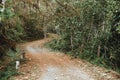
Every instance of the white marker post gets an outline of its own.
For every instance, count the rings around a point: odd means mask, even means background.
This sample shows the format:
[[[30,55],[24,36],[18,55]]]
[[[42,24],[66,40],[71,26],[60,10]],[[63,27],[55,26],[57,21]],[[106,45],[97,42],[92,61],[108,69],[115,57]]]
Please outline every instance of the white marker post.
[[[17,70],[18,70],[20,65],[20,61],[16,61],[16,67],[15,65],[16,69]]]

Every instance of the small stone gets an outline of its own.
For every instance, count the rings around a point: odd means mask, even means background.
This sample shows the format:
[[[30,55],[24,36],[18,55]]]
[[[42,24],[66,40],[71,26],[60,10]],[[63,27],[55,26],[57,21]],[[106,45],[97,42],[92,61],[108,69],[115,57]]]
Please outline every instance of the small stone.
[[[103,73],[102,76],[106,76],[108,74]]]
[[[30,57],[29,60],[32,60]]]
[[[27,76],[25,77],[23,78],[27,80],[28,80],[28,76]]]
[[[58,80],[58,76],[57,78],[56,76],[54,80]]]

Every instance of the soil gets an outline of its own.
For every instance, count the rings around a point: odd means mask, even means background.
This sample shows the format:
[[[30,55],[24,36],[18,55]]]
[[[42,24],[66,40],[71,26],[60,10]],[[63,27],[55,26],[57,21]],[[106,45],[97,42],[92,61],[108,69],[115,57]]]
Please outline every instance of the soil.
[[[93,65],[84,60],[78,59],[74,59],[70,57],[70,56],[60,52],[53,51],[49,49],[44,47],[44,45],[45,43],[50,41],[52,39],[47,38],[45,39],[39,40],[37,41],[29,42],[25,44],[20,45],[19,47],[25,51],[26,55],[26,61],[25,63],[20,65],[19,72],[22,74],[13,77],[14,80],[120,80],[120,75],[117,73],[113,71],[102,68],[95,65]]]

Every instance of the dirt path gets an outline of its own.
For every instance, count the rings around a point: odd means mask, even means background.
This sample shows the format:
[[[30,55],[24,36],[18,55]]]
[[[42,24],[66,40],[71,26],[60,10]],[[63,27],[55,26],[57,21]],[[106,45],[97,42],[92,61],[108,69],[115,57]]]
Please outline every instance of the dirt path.
[[[98,67],[88,63],[88,62],[78,59],[71,59],[69,56],[62,53],[57,52],[53,52],[47,49],[43,48],[43,44],[49,41],[51,39],[44,39],[42,40],[35,41],[33,42],[27,43],[21,46],[26,52],[26,58],[29,60],[26,63],[26,64],[21,65],[20,69],[18,70],[23,74],[14,77],[15,80],[120,80],[120,75],[112,71],[107,70],[103,68]]]

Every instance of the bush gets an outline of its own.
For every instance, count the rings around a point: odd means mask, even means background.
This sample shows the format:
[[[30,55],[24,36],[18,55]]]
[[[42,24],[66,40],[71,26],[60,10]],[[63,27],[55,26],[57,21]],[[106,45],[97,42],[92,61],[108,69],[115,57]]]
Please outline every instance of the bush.
[[[11,76],[19,74],[17,70],[15,68],[15,62],[13,62],[15,61],[11,62],[8,64],[7,65],[4,69],[0,71],[0,79],[3,80],[8,80]]]
[[[117,4],[120,2],[120,1],[110,0],[112,1],[102,0],[84,0],[82,1],[78,1],[70,2],[64,1],[65,5],[62,5],[62,4],[57,8],[62,11],[56,11],[56,14],[59,14],[64,13],[64,15],[60,15],[56,22],[60,27],[61,32],[60,37],[61,35],[61,39],[54,41],[54,44],[50,44],[54,46],[53,48],[57,49],[62,50],[71,54],[76,57],[76,56],[79,57],[90,60],[96,60],[95,64],[96,63],[98,62],[100,64],[111,66],[112,68],[116,66],[117,67],[119,67],[120,59],[117,58],[120,56],[119,47],[120,40],[119,39],[120,36],[119,31],[119,26],[116,26],[116,27],[112,24],[114,23],[118,24],[120,20],[119,16],[113,13],[115,12],[119,12],[119,9],[120,5]],[[61,5],[66,11],[66,12],[63,10],[61,10]],[[114,17],[115,15],[117,19],[118,18],[119,18],[117,22]],[[59,0],[58,4],[62,3],[60,1]],[[72,12],[75,11],[76,11],[76,13]]]
[[[26,38],[30,39],[28,38],[34,39],[32,38],[36,39],[40,39],[44,37],[43,32],[44,31],[39,28],[36,27],[39,26],[39,23],[37,19],[33,18],[34,19],[31,18],[29,19],[27,19],[25,23],[24,27],[26,34]]]
[[[8,8],[8,4],[12,5],[9,3],[11,2],[7,0],[3,5],[0,2],[0,66],[2,66],[5,68],[1,70],[0,71],[0,80],[8,80],[8,78],[16,74],[18,72],[15,69],[15,63],[14,58],[18,58],[15,56],[14,56],[17,52],[16,47],[16,43],[21,41],[20,37],[24,34],[23,33],[24,29],[21,26],[21,24],[16,16],[12,10],[13,9],[9,6]],[[5,10],[4,7],[3,7],[4,5],[5,6]],[[10,55],[12,54],[12,56],[8,56]],[[1,4],[2,6],[2,8],[1,9]],[[8,63],[10,64],[7,64]]]

